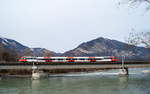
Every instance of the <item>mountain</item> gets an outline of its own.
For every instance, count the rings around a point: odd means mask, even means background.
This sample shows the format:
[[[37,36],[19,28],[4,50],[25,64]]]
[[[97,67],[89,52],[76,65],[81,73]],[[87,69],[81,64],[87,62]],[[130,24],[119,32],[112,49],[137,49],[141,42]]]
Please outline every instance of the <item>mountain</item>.
[[[0,44],[3,45],[4,48],[14,50],[19,53],[23,52],[24,50],[25,49],[29,47],[25,46],[18,42],[14,40],[5,38],[0,38]]]
[[[129,45],[125,43],[118,41],[105,38],[101,37],[87,42],[85,42],[79,45],[79,46],[72,50],[66,52],[61,56],[114,56],[121,57],[123,55],[127,57],[128,59],[141,60],[149,59],[149,55],[150,51],[147,49],[143,47],[139,47],[131,45]]]
[[[26,56],[31,56],[29,55],[34,56],[46,56],[49,55],[47,56],[53,55],[51,56],[57,55],[55,52],[47,50],[48,49],[42,48],[30,48],[26,46],[25,46],[22,44],[14,40],[6,38],[1,38],[0,36],[0,43],[5,49],[10,50],[15,52],[21,56],[28,55]]]
[[[81,44],[77,47],[76,48],[66,52],[62,54],[59,54],[52,51],[50,51],[44,48],[30,48],[14,40],[5,38],[0,38],[0,52],[2,52],[1,45],[7,50],[7,52],[14,51],[21,56],[114,56],[121,57],[123,54],[129,60],[149,60],[150,56],[149,54],[150,52],[149,50],[143,47],[140,47],[129,45],[125,43],[118,41],[105,38],[101,37],[87,42],[85,42]]]
[[[31,52],[32,52],[33,56],[56,56],[58,54],[52,51],[50,51],[44,48],[30,48]]]

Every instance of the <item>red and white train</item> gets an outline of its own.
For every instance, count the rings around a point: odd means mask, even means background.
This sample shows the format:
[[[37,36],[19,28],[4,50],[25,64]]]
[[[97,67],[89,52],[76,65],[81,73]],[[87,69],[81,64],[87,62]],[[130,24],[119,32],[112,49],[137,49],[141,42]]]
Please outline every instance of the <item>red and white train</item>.
[[[29,56],[27,57],[22,57],[18,60],[21,62],[36,62],[51,63],[63,63],[76,62],[74,63],[79,62],[84,62],[82,63],[87,62],[92,62],[90,63],[95,62],[114,62],[119,60],[115,57],[113,56],[108,56],[94,57],[33,57]]]

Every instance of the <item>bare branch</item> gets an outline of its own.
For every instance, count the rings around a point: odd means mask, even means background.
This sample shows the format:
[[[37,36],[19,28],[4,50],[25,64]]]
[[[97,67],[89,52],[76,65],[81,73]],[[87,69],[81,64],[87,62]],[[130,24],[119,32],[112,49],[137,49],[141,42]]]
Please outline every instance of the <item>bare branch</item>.
[[[140,32],[138,33],[130,33],[128,39],[127,38],[127,43],[131,45],[142,45],[146,47],[146,48],[150,48],[150,32]]]
[[[150,10],[150,0],[122,0],[118,3],[119,5],[126,3],[127,5],[127,3],[131,5],[129,6],[136,7],[137,7],[143,3],[146,3],[144,4],[145,6],[145,10],[148,11]],[[123,3],[123,2],[124,2],[125,3]]]
[[[150,4],[150,0],[144,0],[149,4]]]

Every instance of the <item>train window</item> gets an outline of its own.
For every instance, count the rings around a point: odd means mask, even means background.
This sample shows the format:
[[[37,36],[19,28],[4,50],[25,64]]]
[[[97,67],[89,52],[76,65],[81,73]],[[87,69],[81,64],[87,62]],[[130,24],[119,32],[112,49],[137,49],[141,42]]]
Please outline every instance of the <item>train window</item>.
[[[57,60],[52,58],[51,58],[50,60]]]
[[[73,58],[68,58],[65,60],[73,60]]]
[[[102,60],[102,58],[90,58],[87,60]]]
[[[25,58],[28,59],[36,59],[34,58]]]
[[[57,60],[53,58],[44,58],[42,59],[38,59],[41,60]]]
[[[59,60],[65,60],[63,59],[56,59]]]
[[[48,60],[50,59],[44,58],[36,58],[34,59],[41,60]]]
[[[78,60],[75,58],[68,58],[65,60]]]
[[[102,58],[95,58],[95,60],[102,60]]]
[[[83,58],[79,58],[81,59],[77,59],[80,60],[87,60]]]
[[[88,58],[90,59],[86,59],[89,60],[96,60],[96,58]]]

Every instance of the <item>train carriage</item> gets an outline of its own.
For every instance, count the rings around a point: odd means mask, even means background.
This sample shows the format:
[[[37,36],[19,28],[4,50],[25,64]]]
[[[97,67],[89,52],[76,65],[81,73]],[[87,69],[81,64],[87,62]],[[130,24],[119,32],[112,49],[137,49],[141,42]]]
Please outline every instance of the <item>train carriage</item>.
[[[91,63],[96,62],[94,63],[103,62],[114,62],[119,60],[115,57],[113,56],[108,56],[94,57],[33,57],[29,56],[27,57],[22,57],[18,60],[21,62],[35,62],[39,63],[37,62],[48,63],[72,63],[70,62],[79,63],[86,63],[84,62],[88,63]]]

